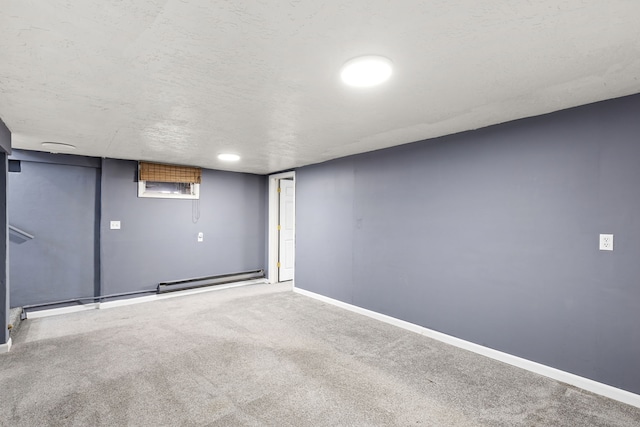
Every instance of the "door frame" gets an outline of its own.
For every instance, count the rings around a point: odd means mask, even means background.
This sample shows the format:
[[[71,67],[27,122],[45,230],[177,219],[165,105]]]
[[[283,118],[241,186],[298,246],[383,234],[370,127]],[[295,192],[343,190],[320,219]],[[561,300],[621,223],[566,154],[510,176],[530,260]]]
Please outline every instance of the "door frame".
[[[279,243],[279,238],[277,229],[279,216],[279,209],[278,182],[280,179],[293,178],[294,182],[294,192],[295,190],[295,171],[286,172],[269,175],[268,194],[268,252],[267,279],[269,283],[277,283],[279,279],[278,277],[279,273],[277,268]],[[295,196],[294,198],[294,225],[295,223]],[[295,279],[295,268],[294,270],[294,281]],[[295,258],[295,248],[294,250],[294,260]],[[295,228],[294,235],[295,237]]]

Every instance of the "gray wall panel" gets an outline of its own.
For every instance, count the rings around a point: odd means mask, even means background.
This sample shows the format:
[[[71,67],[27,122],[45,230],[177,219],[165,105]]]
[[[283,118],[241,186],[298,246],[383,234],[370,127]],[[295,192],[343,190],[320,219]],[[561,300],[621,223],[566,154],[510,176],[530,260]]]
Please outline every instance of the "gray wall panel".
[[[103,294],[153,289],[159,282],[265,268],[265,176],[207,170],[203,170],[200,198],[200,218],[196,224],[193,220],[194,201],[187,200],[137,198],[137,162],[105,159],[103,163],[102,188],[102,222],[101,229]],[[110,220],[121,220],[121,230],[109,230]],[[197,243],[197,232],[204,232],[204,242]]]
[[[640,325],[640,181],[640,96],[632,96],[478,130],[297,169],[297,286],[531,360],[639,393]],[[337,235],[352,236],[350,262],[334,263],[329,275],[316,275],[315,261],[346,254]],[[352,194],[344,198],[327,190],[328,184],[341,176],[352,177]],[[597,247],[599,233],[615,234],[615,252],[600,252]],[[347,279],[340,282],[327,280],[327,276]]]
[[[95,268],[96,235],[97,169],[84,167],[22,161],[22,172],[9,174],[9,223],[35,236],[33,240],[10,243],[11,307],[77,298],[93,296],[97,278]]]
[[[305,289],[347,302],[352,303],[353,272],[353,201],[354,180],[353,163],[349,160],[339,160],[320,166],[305,167],[303,176],[296,175],[296,243],[295,278],[296,284],[301,283]]]
[[[8,342],[9,338],[9,330],[8,330],[10,306],[10,291],[8,231],[8,213],[7,196],[8,174],[8,166],[7,155],[4,151],[0,150],[0,344],[4,344]],[[4,126],[0,120],[0,128]]]
[[[0,318],[0,344],[6,343],[9,338],[8,324],[9,320],[10,300],[10,289],[8,225],[8,172],[7,153],[11,153],[11,133],[2,120],[0,118],[0,231]]]
[[[13,150],[9,159],[41,163],[46,163],[76,166],[81,166],[95,168],[97,169],[101,167],[101,158],[97,157],[92,157],[55,153],[40,152],[24,150]]]
[[[11,140],[11,133],[0,117],[0,149],[6,153],[10,155],[12,151]]]

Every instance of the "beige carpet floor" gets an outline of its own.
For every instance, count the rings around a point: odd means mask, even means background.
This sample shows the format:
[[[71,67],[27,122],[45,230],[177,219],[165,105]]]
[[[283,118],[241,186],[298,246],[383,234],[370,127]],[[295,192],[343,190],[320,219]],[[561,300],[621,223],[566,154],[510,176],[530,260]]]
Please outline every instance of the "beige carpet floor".
[[[291,292],[290,285],[254,285],[117,308],[89,311],[24,321],[14,337],[12,352],[0,356],[0,426],[439,426],[640,426],[640,410],[421,336]]]

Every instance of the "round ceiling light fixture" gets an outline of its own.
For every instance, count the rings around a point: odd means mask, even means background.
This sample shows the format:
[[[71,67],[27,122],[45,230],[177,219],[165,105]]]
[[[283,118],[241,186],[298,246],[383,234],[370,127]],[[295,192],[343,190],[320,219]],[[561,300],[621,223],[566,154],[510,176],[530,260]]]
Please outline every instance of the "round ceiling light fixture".
[[[41,145],[49,151],[53,153],[63,152],[67,152],[72,151],[76,149],[76,146],[70,144],[55,142],[42,142]]]
[[[219,160],[225,161],[232,162],[240,160],[240,156],[236,154],[226,153],[222,153],[217,156]]]
[[[356,87],[368,87],[380,84],[389,79],[392,73],[392,61],[385,57],[372,55],[353,58],[344,64],[341,71],[341,79],[345,84]]]

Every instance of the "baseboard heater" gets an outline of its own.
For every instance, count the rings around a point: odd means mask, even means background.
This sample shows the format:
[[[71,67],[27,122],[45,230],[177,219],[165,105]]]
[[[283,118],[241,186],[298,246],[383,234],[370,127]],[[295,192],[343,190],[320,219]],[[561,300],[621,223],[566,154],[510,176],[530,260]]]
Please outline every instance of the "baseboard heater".
[[[220,285],[249,280],[261,279],[265,278],[265,273],[263,269],[252,271],[211,276],[163,282],[162,282],[157,285],[157,294],[197,288]]]
[[[83,297],[36,304],[22,306],[21,320],[25,320],[27,317],[27,313],[31,311],[36,311],[44,309],[60,308],[81,305],[93,304],[100,303],[106,300],[118,298],[139,296],[147,294],[156,294],[158,290],[155,289],[151,290],[146,290],[113,294],[91,297]]]
[[[140,296],[146,294],[158,294],[183,290],[234,283],[248,280],[261,279],[265,278],[264,269],[252,271],[219,275],[163,282],[158,284],[156,289],[121,293],[91,297],[78,298],[23,306],[21,316],[22,320],[26,319],[29,311],[35,311],[47,308],[56,308],[80,305],[100,303],[108,300],[129,297]]]

